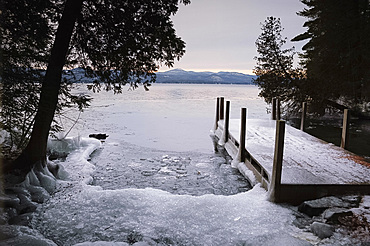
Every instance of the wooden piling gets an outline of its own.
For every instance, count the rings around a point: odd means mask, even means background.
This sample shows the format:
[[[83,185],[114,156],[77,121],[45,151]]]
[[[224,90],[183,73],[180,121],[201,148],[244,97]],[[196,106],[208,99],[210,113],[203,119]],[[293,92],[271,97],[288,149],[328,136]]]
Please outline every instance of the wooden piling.
[[[229,136],[229,119],[230,105],[230,101],[226,101],[226,107],[224,121],[224,126],[222,138],[220,139],[220,143],[221,145],[225,144],[228,140]]]
[[[218,119],[223,120],[224,118],[224,97],[220,97],[220,101],[219,110],[220,110],[219,112],[219,116],[220,118]]]
[[[247,109],[245,108],[241,108],[241,118],[240,133],[239,148],[237,156],[237,158],[236,158],[238,162],[244,162],[246,157],[245,142],[246,144],[246,121]]]
[[[269,193],[269,200],[273,202],[280,201],[281,183],[282,166],[283,158],[284,143],[285,129],[285,121],[279,120],[277,120],[276,124],[275,148],[274,153],[273,167],[270,185],[268,193]]]
[[[217,97],[216,102],[216,114],[215,118],[214,131],[216,131],[218,127],[218,122],[220,117],[219,116],[219,111],[220,99],[221,98]]]
[[[276,102],[276,120],[280,120],[281,118],[280,103],[280,99],[277,99]]]
[[[346,149],[348,145],[348,135],[349,125],[350,117],[350,113],[348,109],[344,109],[343,120],[342,134],[341,138],[341,142],[340,147],[344,149]]]
[[[272,120],[276,120],[276,100],[278,99],[274,98],[272,100]]]
[[[301,121],[300,130],[303,131],[305,130],[306,119],[307,109],[307,104],[308,103],[304,102],[302,104],[302,110]]]

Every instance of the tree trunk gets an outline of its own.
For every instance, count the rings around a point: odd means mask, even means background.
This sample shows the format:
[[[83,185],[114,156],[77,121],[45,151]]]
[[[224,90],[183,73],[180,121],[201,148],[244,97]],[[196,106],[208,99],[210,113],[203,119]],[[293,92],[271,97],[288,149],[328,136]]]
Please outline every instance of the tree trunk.
[[[24,169],[29,170],[36,162],[40,161],[45,166],[46,161],[47,142],[51,125],[55,114],[61,82],[62,71],[65,64],[66,57],[76,20],[81,11],[83,0],[67,0],[64,9],[56,34],[55,40],[52,49],[44,81],[42,85],[39,104],[30,140],[27,146],[19,158],[15,161],[15,165],[11,168]]]

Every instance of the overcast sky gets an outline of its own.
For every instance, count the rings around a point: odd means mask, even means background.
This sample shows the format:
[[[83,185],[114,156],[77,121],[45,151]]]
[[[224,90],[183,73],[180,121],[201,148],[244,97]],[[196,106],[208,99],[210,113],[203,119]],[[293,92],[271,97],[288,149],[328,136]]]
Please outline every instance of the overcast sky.
[[[174,23],[177,34],[186,42],[186,53],[180,61],[176,62],[173,68],[181,68],[185,70],[198,71],[236,71],[251,74],[255,64],[254,58],[257,54],[255,44],[255,42],[261,32],[261,23],[265,21],[267,17],[272,16],[280,18],[284,29],[283,36],[290,39],[306,30],[303,26],[306,19],[297,15],[296,12],[302,10],[305,6],[298,0],[192,0],[190,5],[183,6],[181,3],[178,13],[172,18]],[[295,46],[297,51],[301,51],[301,47],[305,42],[293,43],[287,42],[287,47]],[[165,71],[169,68],[163,67],[158,71]]]

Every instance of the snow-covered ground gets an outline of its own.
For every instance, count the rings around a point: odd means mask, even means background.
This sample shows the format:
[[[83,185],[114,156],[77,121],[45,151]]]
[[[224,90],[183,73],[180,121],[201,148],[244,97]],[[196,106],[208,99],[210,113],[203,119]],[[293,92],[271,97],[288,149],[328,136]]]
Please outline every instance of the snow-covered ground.
[[[250,190],[243,176],[231,168],[228,159],[215,152],[209,133],[214,124],[215,98],[221,96],[231,100],[231,117],[238,118],[240,114],[240,107],[249,107],[249,118],[268,118],[265,102],[257,96],[259,90],[253,86],[207,85],[158,85],[153,86],[149,92],[142,90],[126,92],[120,96],[105,92],[91,95],[95,98],[91,107],[82,114],[79,122],[63,142],[51,141],[50,150],[69,153],[66,159],[54,161],[64,167],[55,183],[56,191],[46,202],[39,204],[31,222],[32,228],[21,226],[2,226],[2,235],[18,235],[0,242],[0,245],[105,245],[267,245],[351,245],[351,240],[336,232],[330,239],[321,240],[312,234],[293,225],[297,212],[295,207],[278,205],[267,201],[265,191],[257,185]],[[32,187],[40,180],[49,180],[49,184],[54,185],[46,175],[30,176],[25,186]],[[86,137],[92,133],[105,133],[110,135],[104,143]],[[81,93],[91,93],[82,87],[75,91]],[[70,112],[69,117],[76,117],[77,113]]]

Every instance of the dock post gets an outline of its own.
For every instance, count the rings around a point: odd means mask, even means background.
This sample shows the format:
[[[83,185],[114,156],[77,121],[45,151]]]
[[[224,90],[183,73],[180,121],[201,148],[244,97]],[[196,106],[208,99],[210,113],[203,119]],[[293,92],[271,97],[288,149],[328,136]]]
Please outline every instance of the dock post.
[[[219,142],[220,145],[224,145],[228,140],[229,136],[229,119],[230,105],[230,101],[226,101],[225,115],[224,120],[224,124],[223,133],[221,138]]]
[[[276,122],[276,128],[275,147],[274,154],[273,167],[271,181],[268,192],[270,202],[279,202],[280,198],[280,194],[281,176],[282,172],[283,152],[284,147],[285,125],[285,121],[279,120],[277,121]]]
[[[341,142],[340,146],[341,148],[346,149],[348,145],[348,133],[349,127],[350,113],[348,109],[344,109],[343,122],[342,134],[341,138]]]
[[[280,103],[280,99],[277,99],[276,104],[276,120],[280,120],[281,118]]]
[[[246,123],[247,109],[245,108],[241,108],[241,118],[240,133],[240,137],[238,153],[236,159],[238,163],[243,162],[245,161],[246,155],[245,147],[246,139]]]
[[[276,120],[276,100],[278,99],[274,98],[272,100],[272,120]]]
[[[217,97],[216,104],[216,114],[215,118],[214,131],[216,131],[218,127],[219,115],[219,111],[220,99],[221,98]]]
[[[221,97],[220,100],[219,111],[220,109],[219,114],[219,119],[222,120],[224,119],[224,97]]]
[[[304,102],[302,104],[302,110],[301,121],[300,130],[303,131],[305,130],[306,119],[307,109],[307,104],[308,103]]]

